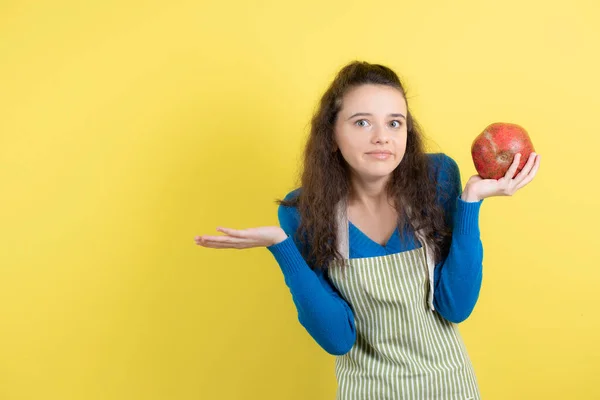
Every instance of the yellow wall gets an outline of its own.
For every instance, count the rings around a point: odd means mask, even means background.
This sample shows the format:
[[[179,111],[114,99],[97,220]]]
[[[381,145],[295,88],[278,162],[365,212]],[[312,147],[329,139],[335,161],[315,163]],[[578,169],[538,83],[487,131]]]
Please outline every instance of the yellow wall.
[[[94,2],[66,1],[29,2],[15,0],[0,3],[0,399],[334,399],[334,358],[322,351],[301,327],[277,264],[267,250],[221,251],[195,247],[193,235],[213,233],[218,225],[240,228],[277,223],[275,199],[293,189],[310,116],[322,92],[341,66],[354,59],[383,63],[395,69],[406,81],[413,110],[428,134],[432,151],[444,151],[458,161],[464,181],[475,172],[470,156],[471,141],[489,122],[516,122],[528,129],[543,162],[537,179],[515,197],[486,199],[481,212],[485,276],[480,300],[473,316],[461,326],[485,399],[600,399],[596,376],[599,366],[598,257],[598,145],[600,8],[594,0],[553,3],[546,1],[322,1],[152,2],[129,0]]]

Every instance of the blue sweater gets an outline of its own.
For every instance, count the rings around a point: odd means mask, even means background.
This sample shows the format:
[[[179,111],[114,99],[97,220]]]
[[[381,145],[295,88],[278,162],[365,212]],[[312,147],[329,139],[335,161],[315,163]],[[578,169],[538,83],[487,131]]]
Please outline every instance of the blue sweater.
[[[451,322],[458,323],[466,319],[471,313],[478,299],[482,278],[483,247],[480,239],[479,222],[479,210],[482,202],[465,202],[460,197],[462,190],[458,166],[454,160],[445,154],[427,154],[438,180],[438,199],[446,211],[446,221],[453,230],[451,245],[447,257],[436,265],[434,272],[434,305],[438,313]],[[301,243],[296,241],[294,234],[299,227],[300,217],[296,208],[279,206],[278,215],[280,226],[288,235],[287,239],[268,248],[280,266],[298,312],[299,321],[319,345],[330,354],[343,355],[351,349],[356,339],[356,333],[352,308],[333,286],[324,269],[311,269],[301,255]],[[404,241],[400,240],[398,227],[384,247],[373,241],[349,222],[349,258],[357,258],[383,256],[415,249],[421,247],[413,232],[406,232]],[[299,194],[299,188],[285,196],[288,200]]]

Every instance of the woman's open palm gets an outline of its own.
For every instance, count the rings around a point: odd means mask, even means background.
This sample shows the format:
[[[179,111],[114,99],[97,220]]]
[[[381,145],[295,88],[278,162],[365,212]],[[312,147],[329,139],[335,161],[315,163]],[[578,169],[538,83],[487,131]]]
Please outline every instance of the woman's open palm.
[[[278,226],[268,226],[264,227],[259,227],[240,230],[220,227],[216,230],[225,234],[218,236],[212,236],[204,235],[195,237],[196,244],[207,248],[228,249],[242,249],[260,247],[267,247],[282,242],[287,238],[287,234]]]

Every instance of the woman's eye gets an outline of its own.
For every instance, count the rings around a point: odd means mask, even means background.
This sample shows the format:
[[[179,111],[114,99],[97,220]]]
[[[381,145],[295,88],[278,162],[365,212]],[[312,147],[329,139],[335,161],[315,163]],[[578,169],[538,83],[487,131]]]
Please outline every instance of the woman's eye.
[[[359,120],[355,122],[356,125],[361,126],[368,126],[366,125],[367,121],[363,119],[361,120]],[[363,122],[366,124],[361,124]]]
[[[399,121],[397,120],[393,120],[395,121],[392,121],[392,127],[397,128],[398,128],[403,124]],[[394,124],[395,122],[395,126]]]

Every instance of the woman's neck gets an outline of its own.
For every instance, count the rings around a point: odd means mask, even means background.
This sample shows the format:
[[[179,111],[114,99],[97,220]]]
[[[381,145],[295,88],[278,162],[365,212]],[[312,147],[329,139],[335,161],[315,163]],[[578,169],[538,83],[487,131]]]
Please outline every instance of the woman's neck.
[[[389,207],[391,204],[386,188],[389,177],[373,180],[368,180],[356,178],[352,180],[351,189],[348,201],[349,206],[362,208],[371,212],[375,212],[383,207]]]

